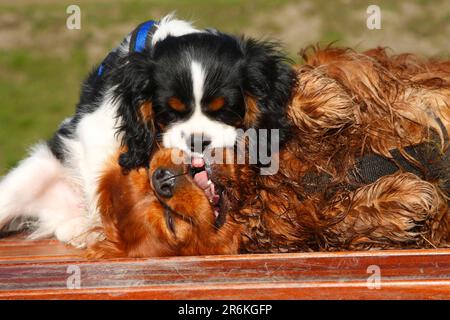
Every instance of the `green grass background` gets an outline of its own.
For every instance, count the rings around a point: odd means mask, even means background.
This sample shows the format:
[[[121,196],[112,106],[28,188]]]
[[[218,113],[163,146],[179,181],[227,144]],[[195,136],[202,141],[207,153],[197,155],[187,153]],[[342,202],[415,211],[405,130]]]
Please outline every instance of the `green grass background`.
[[[282,41],[289,55],[295,59],[298,50],[309,44],[337,41],[337,45],[346,45],[361,49],[379,45],[390,47],[394,53],[407,51],[428,56],[449,56],[450,36],[450,1],[445,0],[423,1],[385,1],[273,0],[258,1],[252,0],[178,0],[127,1],[111,0],[74,1],[56,0],[22,0],[10,1],[0,0],[0,176],[25,156],[27,148],[38,141],[49,138],[60,121],[71,114],[77,101],[81,82],[93,65],[99,62],[129,32],[139,23],[148,19],[156,19],[175,10],[178,17],[195,21],[197,27],[213,27],[226,32]],[[382,30],[368,30],[366,26],[366,7],[371,4],[378,4],[382,11]],[[81,30],[67,30],[66,25],[66,7],[71,4],[80,5],[82,17]]]

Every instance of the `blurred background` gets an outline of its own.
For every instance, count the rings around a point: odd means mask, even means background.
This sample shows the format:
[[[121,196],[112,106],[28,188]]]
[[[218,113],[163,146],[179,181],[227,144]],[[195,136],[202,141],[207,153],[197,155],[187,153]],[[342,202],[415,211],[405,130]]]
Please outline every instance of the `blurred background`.
[[[391,48],[392,53],[410,52],[428,56],[450,57],[450,0],[382,1],[346,0],[335,1],[321,0],[177,0],[144,0],[140,1],[98,0],[73,1],[59,0],[0,0],[0,176],[25,156],[28,147],[40,140],[47,139],[65,117],[71,115],[77,102],[81,82],[88,72],[140,22],[150,19],[157,19],[174,10],[180,18],[194,21],[197,27],[213,27],[225,32],[281,41],[289,54],[296,62],[302,62],[295,55],[300,49],[310,44],[327,44],[336,40],[336,45],[349,46],[359,50],[381,45]],[[66,29],[66,7],[75,3],[81,8],[81,30]],[[367,7],[373,3],[381,8],[381,30],[369,30],[366,25]]]

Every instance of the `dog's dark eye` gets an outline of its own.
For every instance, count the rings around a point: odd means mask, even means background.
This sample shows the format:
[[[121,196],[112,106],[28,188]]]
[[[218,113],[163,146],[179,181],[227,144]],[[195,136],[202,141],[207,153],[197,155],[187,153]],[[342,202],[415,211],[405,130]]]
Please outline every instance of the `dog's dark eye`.
[[[208,105],[208,110],[214,112],[219,110],[224,106],[225,102],[225,98],[223,97],[218,97],[211,100]]]
[[[170,108],[174,110],[179,112],[183,112],[186,111],[187,107],[186,106],[181,100],[175,97],[172,97],[168,99],[167,103]]]
[[[166,208],[165,210],[165,214],[166,222],[168,229],[174,234],[175,234],[175,230],[174,225],[173,216],[169,209]]]

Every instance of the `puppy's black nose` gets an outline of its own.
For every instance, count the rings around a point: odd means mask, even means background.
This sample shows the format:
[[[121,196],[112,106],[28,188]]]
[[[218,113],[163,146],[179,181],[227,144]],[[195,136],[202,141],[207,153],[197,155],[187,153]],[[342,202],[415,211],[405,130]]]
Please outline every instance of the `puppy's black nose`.
[[[195,152],[200,154],[203,153],[206,148],[211,144],[211,140],[210,137],[202,134],[199,134],[195,133],[197,134],[192,134],[186,139],[186,143],[192,152]]]
[[[173,190],[175,185],[176,179],[175,174],[168,169],[158,168],[153,174],[152,179],[152,183],[155,190],[159,195],[164,197],[169,198],[173,196]]]

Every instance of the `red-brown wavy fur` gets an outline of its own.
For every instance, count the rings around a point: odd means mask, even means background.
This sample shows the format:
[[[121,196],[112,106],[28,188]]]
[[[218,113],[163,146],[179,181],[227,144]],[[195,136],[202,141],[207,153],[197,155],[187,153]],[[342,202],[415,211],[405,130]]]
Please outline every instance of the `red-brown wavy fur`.
[[[195,228],[193,223],[178,226],[190,237],[175,241],[167,235],[167,227],[161,217],[161,205],[156,201],[145,173],[138,170],[124,176],[115,164],[103,178],[100,193],[106,240],[90,249],[94,256],[123,255],[139,256],[255,252],[275,252],[325,250],[363,250],[373,248],[423,248],[447,246],[450,232],[448,197],[449,162],[447,137],[450,131],[450,62],[423,60],[413,55],[389,56],[385,50],[380,48],[361,53],[349,49],[333,48],[309,48],[301,53],[305,63],[296,68],[298,82],[294,89],[288,113],[293,125],[293,136],[279,152],[279,172],[271,176],[261,176],[257,167],[246,165],[214,165],[212,179],[224,187],[227,195],[228,214],[226,223],[219,230]],[[430,142],[436,145],[440,155],[436,161],[444,161],[443,170],[438,179],[424,180],[415,174],[401,171],[382,177],[373,183],[355,186],[347,174],[362,156],[374,153],[392,159],[390,150],[397,149],[413,163],[420,167],[419,163],[405,152],[404,147]],[[175,197],[170,201],[193,219],[212,219],[213,212],[204,195],[187,176],[180,191],[191,200]],[[168,156],[154,156],[150,168],[173,166]],[[311,186],[306,177],[311,174],[316,177],[327,176],[324,185]],[[150,221],[159,232],[141,229],[143,221]],[[157,154],[166,155],[169,150],[160,150]],[[149,200],[144,205],[142,196]]]
[[[298,84],[294,91],[288,113],[294,124],[294,137],[280,153],[280,171],[275,176],[261,176],[250,167],[228,167],[219,174],[238,204],[239,210],[234,210],[231,215],[243,226],[242,252],[267,252],[317,250],[358,250],[372,248],[434,247],[447,245],[449,233],[448,183],[449,173],[448,143],[444,138],[450,130],[450,62],[423,61],[413,55],[387,56],[385,49],[375,49],[361,54],[348,49],[328,48],[323,50],[311,48],[303,53],[305,64],[297,68]],[[389,150],[418,144],[432,139],[432,132],[436,132],[442,158],[436,161],[444,161],[444,173],[441,181],[425,181],[411,173],[399,172],[383,177],[374,183],[351,191],[338,186],[348,184],[348,172],[355,164],[355,159],[372,152],[392,159]],[[332,177],[324,191],[314,192],[308,189],[303,179],[307,173],[326,174]],[[436,117],[442,119],[446,132],[437,124]]]

